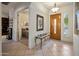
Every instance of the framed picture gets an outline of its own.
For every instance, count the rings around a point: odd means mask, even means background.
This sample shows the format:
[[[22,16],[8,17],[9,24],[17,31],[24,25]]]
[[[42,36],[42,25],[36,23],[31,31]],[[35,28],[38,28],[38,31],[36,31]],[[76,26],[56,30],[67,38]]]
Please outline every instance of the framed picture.
[[[39,15],[37,15],[37,20],[36,18],[37,22],[36,24],[38,25],[36,25],[37,29],[37,31],[42,31],[44,27],[44,17]]]

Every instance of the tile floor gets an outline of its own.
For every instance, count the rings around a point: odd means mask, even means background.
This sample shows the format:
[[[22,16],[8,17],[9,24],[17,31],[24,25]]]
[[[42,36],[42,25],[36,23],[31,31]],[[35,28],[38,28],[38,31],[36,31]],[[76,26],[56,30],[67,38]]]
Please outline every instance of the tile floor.
[[[39,46],[32,49],[29,49],[28,46],[20,42],[15,42],[11,40],[9,40],[3,43],[2,44],[2,48],[3,56],[73,56],[73,44],[71,43],[59,41],[53,40],[48,40],[43,42],[42,50]]]

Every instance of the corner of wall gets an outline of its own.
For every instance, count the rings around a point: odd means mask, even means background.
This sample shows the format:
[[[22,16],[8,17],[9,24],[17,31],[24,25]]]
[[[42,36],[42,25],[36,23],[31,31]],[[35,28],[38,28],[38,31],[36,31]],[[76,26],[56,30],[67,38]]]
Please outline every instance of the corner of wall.
[[[49,32],[49,22],[48,24],[49,20],[49,14],[47,10],[44,6],[39,3],[31,3],[30,7],[28,8],[30,8],[29,13],[30,13],[29,16],[29,25],[30,23],[29,28],[29,44],[30,48],[33,48],[35,45],[34,41],[35,37],[36,36],[45,32]],[[36,16],[38,13],[39,15],[43,16],[45,21],[44,22],[44,30],[42,31],[38,31],[37,33],[36,28]],[[37,42],[39,43],[38,39]],[[47,28],[47,26],[48,26],[48,27]]]
[[[2,28],[1,25],[1,15],[2,17],[1,12],[1,1],[0,4],[0,55],[2,55],[2,35],[1,31],[2,33],[1,28]]]

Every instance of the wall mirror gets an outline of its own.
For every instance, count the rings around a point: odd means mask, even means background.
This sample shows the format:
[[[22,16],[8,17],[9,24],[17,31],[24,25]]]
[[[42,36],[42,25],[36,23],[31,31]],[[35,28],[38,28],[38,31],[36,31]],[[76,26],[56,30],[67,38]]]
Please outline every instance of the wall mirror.
[[[68,17],[68,13],[64,13],[64,36],[66,37],[68,34],[69,33],[68,28],[69,18]]]

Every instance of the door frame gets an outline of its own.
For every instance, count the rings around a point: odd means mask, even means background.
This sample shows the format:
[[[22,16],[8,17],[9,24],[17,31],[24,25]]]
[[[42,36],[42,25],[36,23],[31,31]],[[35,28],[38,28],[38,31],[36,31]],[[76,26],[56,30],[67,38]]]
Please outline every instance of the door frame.
[[[17,37],[16,41],[17,41],[21,40],[19,38],[19,32],[18,31],[19,29],[18,25],[19,27],[18,20],[18,15],[20,11],[27,9],[29,10],[29,8],[23,7],[19,8],[16,12],[16,16],[14,17],[16,17],[17,27],[16,25],[17,29]],[[29,16],[28,19],[29,21]],[[29,11],[27,12],[29,13]],[[28,14],[28,15],[29,15],[30,14]],[[29,23],[28,24],[29,26]],[[28,36],[29,36],[29,35],[28,34]],[[28,40],[29,42],[29,39]]]
[[[19,31],[18,33],[19,27],[19,20],[18,15],[19,17],[19,12],[23,10],[27,9],[29,8],[24,8],[20,10],[17,12],[17,36],[18,40],[22,40],[19,38]],[[29,11],[28,12],[29,14]],[[28,18],[28,20],[29,20],[29,19]],[[28,24],[29,24],[29,23],[28,22]]]
[[[12,33],[13,31],[12,39],[15,41],[19,41],[18,36],[18,12],[24,9],[28,9],[29,10],[29,8],[25,7],[21,7],[17,9],[17,11],[16,9],[14,13],[13,24],[13,29]],[[28,12],[28,22],[29,20],[29,11]],[[28,48],[29,46],[29,38],[28,40]],[[29,23],[28,24],[29,26]],[[28,35],[29,37],[29,34]]]
[[[50,16],[53,15],[60,14],[60,41],[61,39],[61,33],[62,35],[61,31],[62,27],[61,29],[61,13],[56,13],[54,14],[50,14]],[[51,23],[51,22],[50,21],[50,23]],[[51,34],[50,33],[50,35],[51,35]],[[51,37],[50,36],[50,38],[51,38]]]

